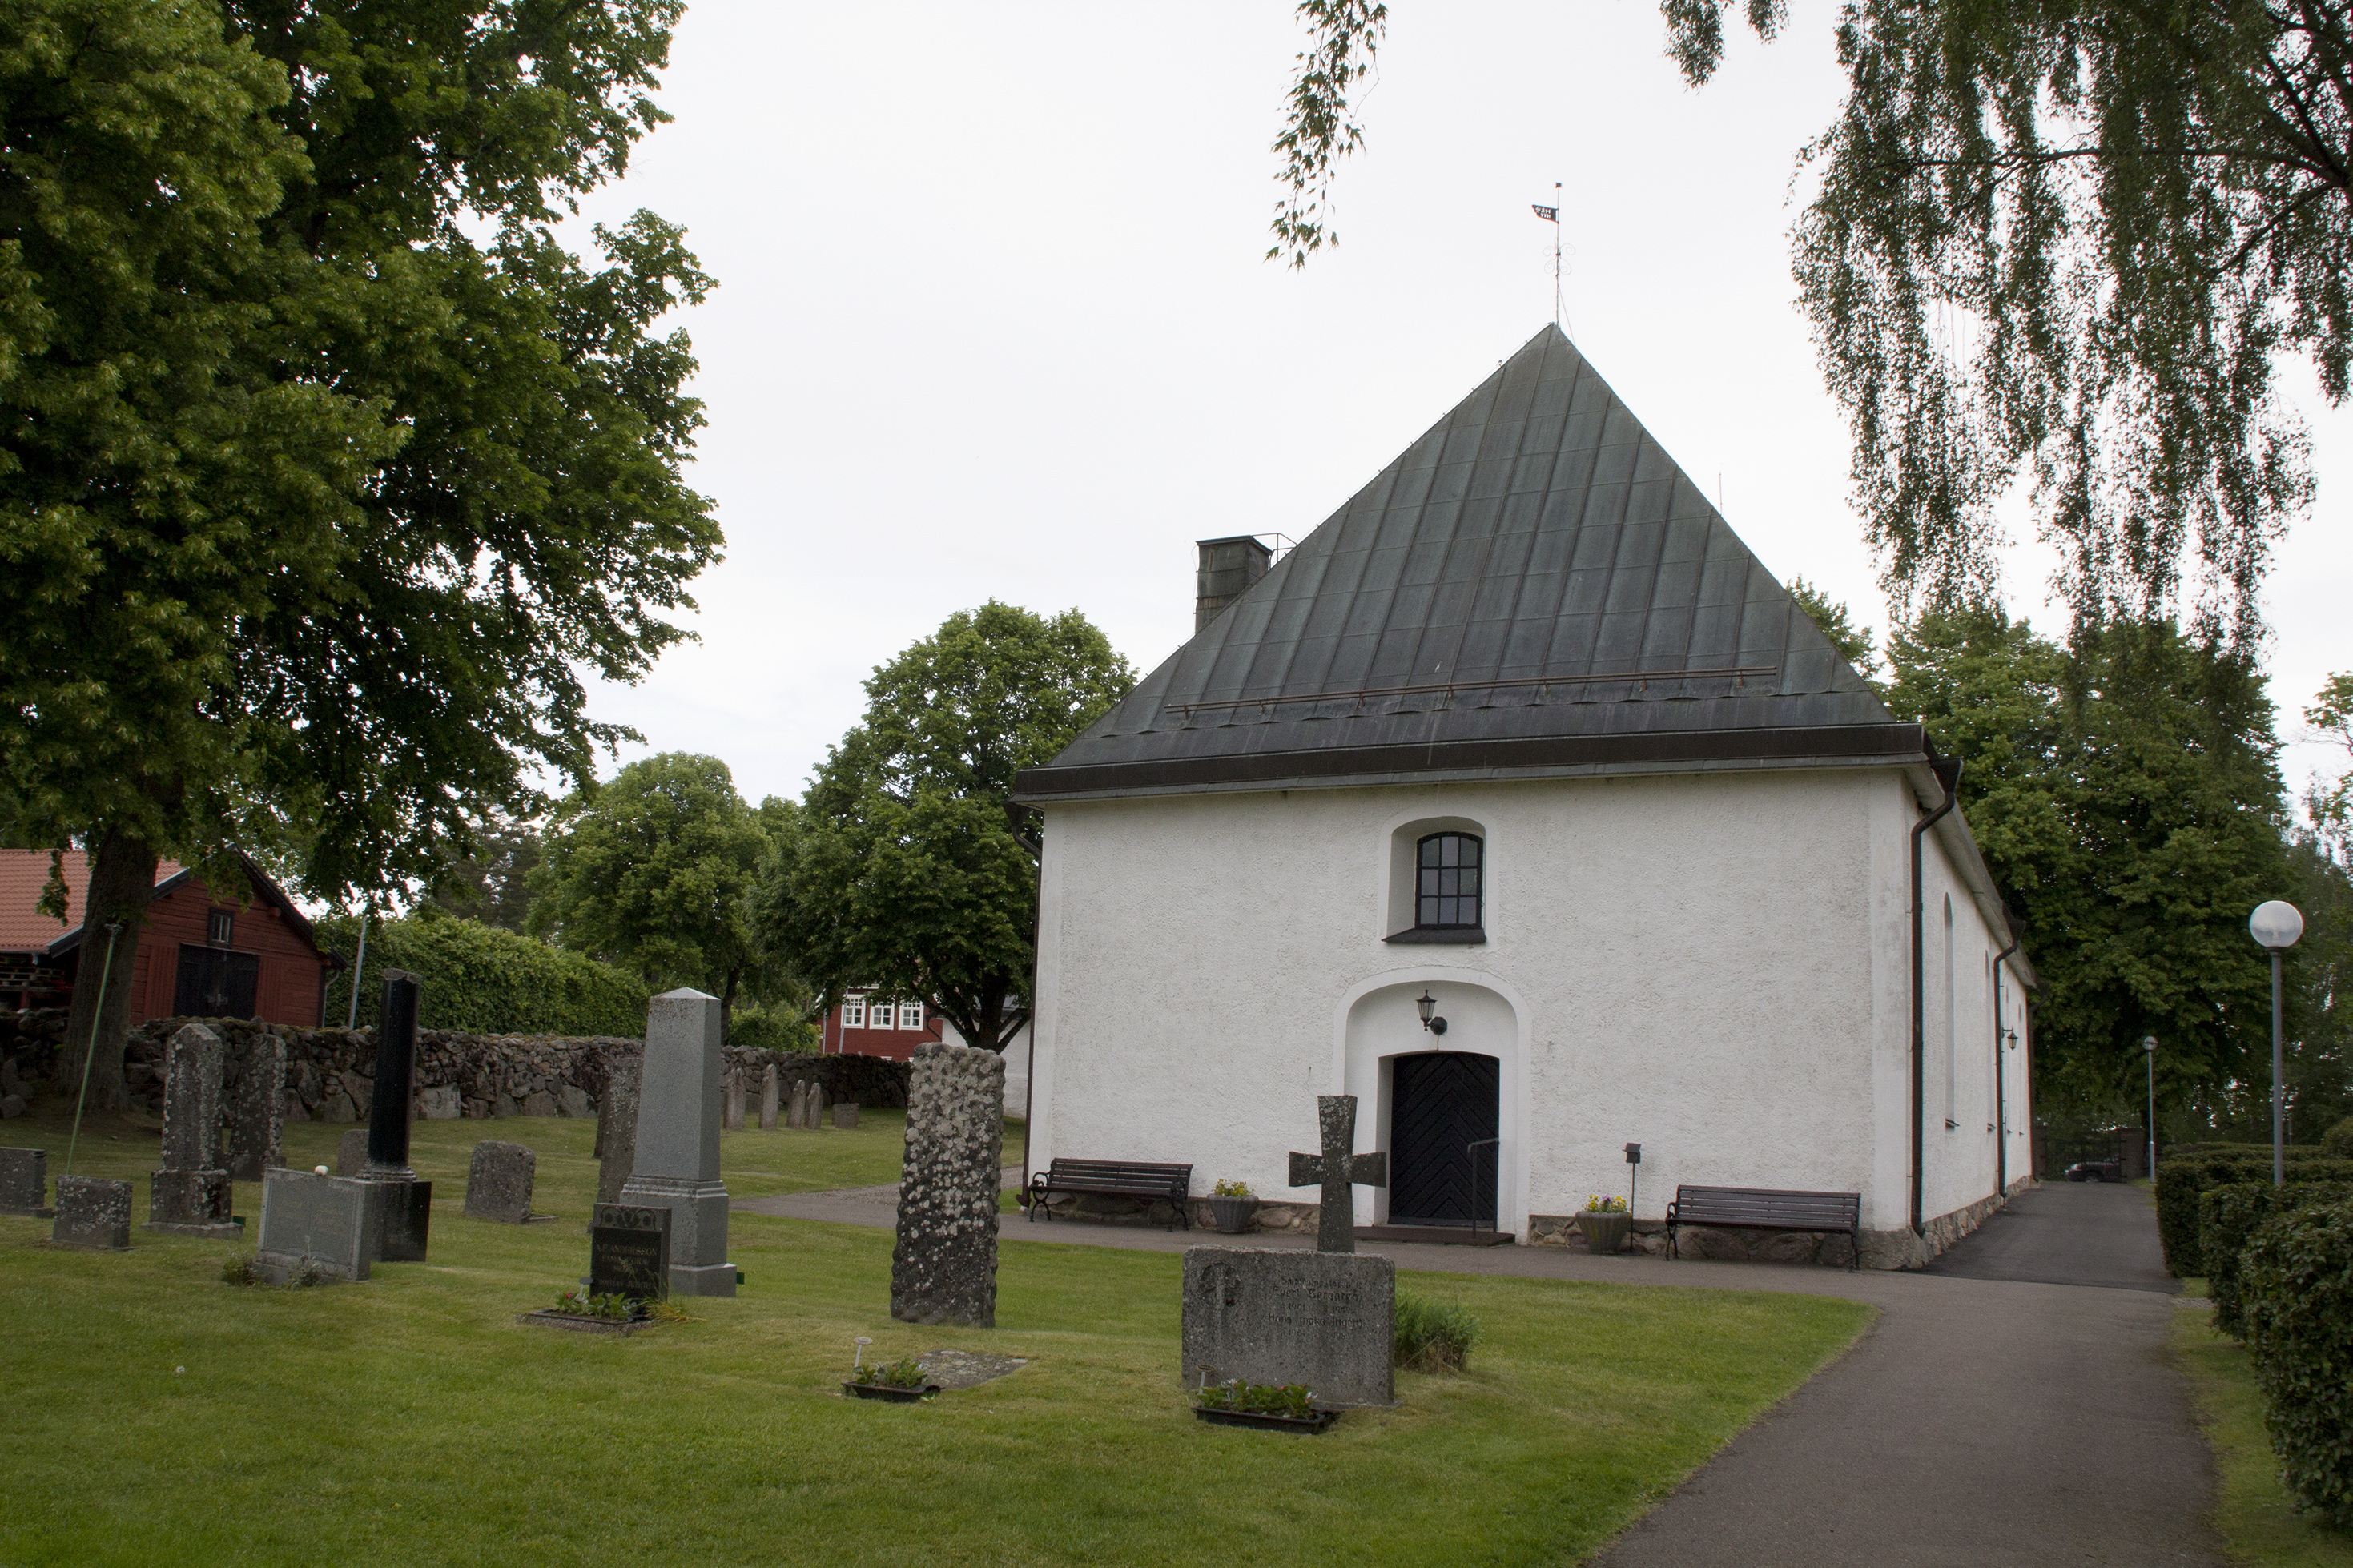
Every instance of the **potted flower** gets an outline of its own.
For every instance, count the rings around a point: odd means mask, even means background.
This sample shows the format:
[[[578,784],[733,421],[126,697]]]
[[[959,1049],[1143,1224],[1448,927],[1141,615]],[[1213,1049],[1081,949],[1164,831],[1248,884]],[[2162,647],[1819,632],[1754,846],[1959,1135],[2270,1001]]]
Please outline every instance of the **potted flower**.
[[[1260,1200],[1244,1182],[1220,1180],[1216,1183],[1212,1194],[1206,1200],[1217,1230],[1223,1234],[1240,1234],[1252,1227]]]
[[[855,1366],[850,1379],[842,1384],[846,1393],[859,1398],[903,1403],[920,1401],[941,1391],[941,1385],[930,1383],[923,1368],[912,1358],[893,1363]]]
[[[1613,1194],[1593,1194],[1588,1197],[1586,1208],[1575,1216],[1590,1252],[1600,1254],[1615,1254],[1624,1249],[1631,1232],[1631,1217],[1626,1199]]]
[[[1213,1385],[1205,1383],[1197,1392],[1194,1412],[1198,1420],[1210,1424],[1321,1434],[1337,1419],[1339,1412],[1313,1405],[1314,1393],[1303,1385],[1255,1385],[1238,1379]]]

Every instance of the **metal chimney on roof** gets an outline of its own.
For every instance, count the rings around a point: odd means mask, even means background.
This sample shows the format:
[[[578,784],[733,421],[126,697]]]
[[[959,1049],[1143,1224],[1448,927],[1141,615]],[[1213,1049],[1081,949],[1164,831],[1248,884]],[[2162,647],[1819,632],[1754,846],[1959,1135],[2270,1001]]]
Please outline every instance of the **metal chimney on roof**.
[[[1197,584],[1196,633],[1207,626],[1219,613],[1266,574],[1272,552],[1268,545],[1253,536],[1235,536],[1198,542],[1199,554]]]

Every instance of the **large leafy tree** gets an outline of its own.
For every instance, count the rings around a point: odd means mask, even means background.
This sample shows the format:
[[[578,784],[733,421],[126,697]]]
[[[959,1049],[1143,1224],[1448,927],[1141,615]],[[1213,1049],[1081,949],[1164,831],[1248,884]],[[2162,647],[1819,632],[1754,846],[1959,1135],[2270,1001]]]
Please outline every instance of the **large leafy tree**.
[[[2141,1080],[2143,1036],[2158,1037],[2158,1100],[2210,1125],[2232,1121],[2245,1085],[2267,1074],[2269,974],[2244,928],[2253,906],[2289,887],[2269,702],[2252,662],[2157,622],[2083,626],[2063,648],[1995,609],[1962,609],[1925,615],[1891,639],[1892,709],[1923,721],[1938,749],[1962,759],[1961,804],[1987,861],[2021,921],[2030,953],[2047,986],[2037,1014],[2039,1093],[2046,1107],[2094,1107],[2128,1094]]]
[[[602,264],[584,265],[552,236],[573,198],[622,170],[631,143],[663,117],[649,99],[680,4],[666,0],[0,0],[0,795],[19,841],[91,849],[90,930],[119,921],[127,932],[97,1017],[100,963],[84,963],[69,1040],[120,1039],[131,957],[159,854],[198,858],[235,838],[265,849],[328,900],[424,878],[472,848],[470,824],[491,810],[532,808],[541,771],[588,780],[596,751],[628,733],[586,717],[585,678],[636,679],[679,631],[663,619],[720,544],[715,524],[680,471],[702,415],[681,388],[693,365],[683,335],[657,335],[658,319],[709,287],[675,230],[647,213],[598,236]],[[103,1100],[117,1089],[118,1053],[100,1048],[90,1079]]]
[[[731,1016],[746,973],[757,962],[747,899],[770,842],[757,817],[739,796],[725,763],[710,756],[669,752],[624,765],[611,781],[574,794],[559,807],[532,879],[529,931],[638,974],[655,992],[689,984],[721,997],[723,1021]]]
[[[1821,168],[1821,186],[1794,230],[1796,269],[1831,388],[1851,415],[1858,500],[1893,591],[1947,602],[1990,585],[2000,533],[1994,505],[2020,475],[2031,480],[2042,528],[2064,548],[2072,595],[2085,615],[2147,620],[2187,597],[2204,632],[2246,637],[2270,541],[2309,497],[2303,432],[2274,390],[2281,353],[2307,357],[2330,401],[2345,398],[2352,360],[2353,30],[2344,5],[2234,0],[2153,6],[2119,0],[1849,0],[1835,41],[1850,86],[1836,121],[1805,153]],[[1334,161],[1362,142],[1347,96],[1381,38],[1382,7],[1314,0],[1297,7],[1309,34],[1277,149],[1293,201],[1277,215],[1276,250],[1302,261],[1323,238],[1316,217]],[[1662,0],[1671,50],[1693,84],[1707,81],[1722,59],[1728,0]],[[1784,0],[1741,0],[1747,25],[1769,39],[1785,22]]]
[[[829,753],[804,801],[791,853],[779,857],[761,891],[760,922],[772,948],[789,954],[828,1002],[855,984],[926,1003],[974,1046],[1001,1050],[1029,1020],[1035,955],[1038,843],[1029,814],[1010,801],[1015,773],[1050,760],[1133,686],[1134,669],[1076,610],[1049,617],[994,602],[955,616],[869,679],[867,715]]]

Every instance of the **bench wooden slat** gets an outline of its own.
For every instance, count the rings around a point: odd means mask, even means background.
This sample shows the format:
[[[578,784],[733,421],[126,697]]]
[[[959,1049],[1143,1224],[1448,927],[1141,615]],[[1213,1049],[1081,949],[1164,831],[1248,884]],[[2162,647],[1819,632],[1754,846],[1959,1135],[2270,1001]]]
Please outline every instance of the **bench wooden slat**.
[[[1851,1271],[1859,1266],[1860,1193],[1681,1185],[1667,1211],[1671,1257],[1678,1256],[1677,1233],[1682,1226],[1694,1225],[1736,1228],[1845,1232],[1851,1237]]]
[[[1190,1229],[1190,1216],[1187,1201],[1193,1166],[1189,1163],[1095,1160],[1056,1157],[1046,1172],[1034,1173],[1025,1198],[1032,1222],[1046,1206],[1043,1199],[1055,1193],[1126,1195],[1171,1202],[1181,1223]]]

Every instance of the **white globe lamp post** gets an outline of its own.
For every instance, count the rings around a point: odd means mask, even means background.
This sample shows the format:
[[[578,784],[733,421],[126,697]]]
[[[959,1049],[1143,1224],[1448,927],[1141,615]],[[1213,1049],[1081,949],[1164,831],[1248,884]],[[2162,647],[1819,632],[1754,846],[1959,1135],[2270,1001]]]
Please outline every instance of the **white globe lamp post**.
[[[2272,1111],[2274,1187],[2284,1185],[2284,1101],[2281,954],[2299,940],[2304,929],[2303,916],[2295,907],[2283,900],[2269,900],[2258,906],[2250,917],[2249,929],[2255,940],[2270,952],[2273,982],[2273,1081]]]

